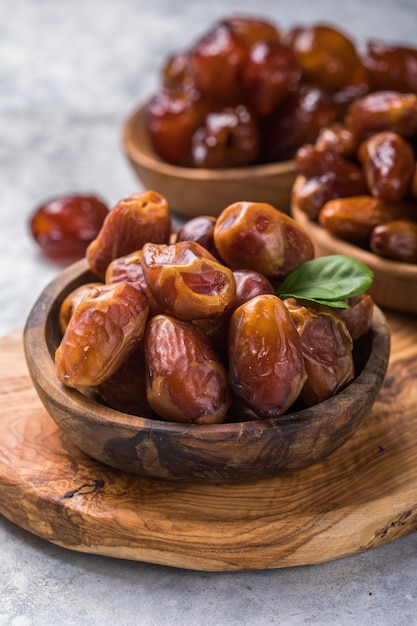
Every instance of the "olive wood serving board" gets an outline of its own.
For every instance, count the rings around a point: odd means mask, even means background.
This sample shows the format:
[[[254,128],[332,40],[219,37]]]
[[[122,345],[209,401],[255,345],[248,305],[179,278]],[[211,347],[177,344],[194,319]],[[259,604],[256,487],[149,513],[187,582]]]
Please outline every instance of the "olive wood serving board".
[[[330,457],[315,466],[281,477],[237,484],[186,484],[138,477],[112,469],[93,460],[82,452],[61,432],[47,413],[37,396],[27,371],[20,329],[0,339],[0,513],[17,525],[38,536],[67,549],[197,570],[222,571],[276,568],[324,562],[386,543],[417,529],[417,318],[388,314],[392,338],[390,363],[385,383],[371,412],[355,435]]]

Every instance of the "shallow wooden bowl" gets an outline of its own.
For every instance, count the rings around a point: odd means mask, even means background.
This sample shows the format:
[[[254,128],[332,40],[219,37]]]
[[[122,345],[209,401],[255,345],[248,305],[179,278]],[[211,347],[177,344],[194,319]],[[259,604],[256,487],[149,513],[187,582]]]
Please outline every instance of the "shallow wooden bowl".
[[[287,214],[290,210],[291,191],[296,175],[295,167],[292,161],[271,164],[225,169],[212,169],[188,168],[172,165],[160,159],[153,150],[146,126],[146,103],[132,113],[124,122],[122,139],[125,152],[139,179],[145,188],[157,191],[165,196],[173,212],[188,218],[204,214],[218,216],[225,207],[236,201],[245,201],[268,202]]]
[[[390,337],[385,317],[377,307],[374,313],[372,329],[361,343],[355,356],[359,372],[354,382],[336,396],[316,406],[275,419],[237,422],[218,425],[203,425],[181,424],[128,415],[106,407],[76,390],[64,387],[56,378],[53,357],[60,338],[57,320],[60,304],[70,291],[93,278],[84,261],[80,261],[65,270],[47,286],[33,307],[24,330],[24,345],[27,365],[39,397],[54,420],[79,448],[95,459],[115,468],[139,475],[183,481],[206,481],[217,482],[240,481],[271,476],[311,465],[325,458],[350,438],[365,418],[381,388],[388,364]]]
[[[313,242],[316,256],[323,256],[335,254],[347,255],[358,259],[365,263],[374,273],[373,283],[369,291],[378,305],[383,308],[405,313],[417,314],[417,264],[409,264],[386,259],[334,236],[317,223],[310,220],[297,206],[296,202],[292,199],[291,212],[295,220],[305,228]],[[297,177],[294,186],[294,190],[303,183],[303,177]]]

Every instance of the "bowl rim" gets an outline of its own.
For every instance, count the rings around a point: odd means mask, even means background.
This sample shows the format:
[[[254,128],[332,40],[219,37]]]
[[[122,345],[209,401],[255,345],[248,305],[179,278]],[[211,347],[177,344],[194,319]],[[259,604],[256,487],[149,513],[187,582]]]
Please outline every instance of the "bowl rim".
[[[41,398],[45,396],[53,398],[57,409],[77,415],[83,413],[93,422],[102,425],[111,425],[116,422],[132,431],[148,428],[161,433],[166,433],[170,435],[181,434],[188,430],[203,438],[215,439],[222,433],[238,432],[254,433],[278,426],[283,429],[291,429],[297,424],[309,422],[319,405],[324,412],[331,414],[340,401],[348,401],[353,394],[352,389],[363,387],[366,393],[370,393],[381,378],[381,362],[387,369],[390,349],[390,335],[388,323],[381,309],[375,305],[372,320],[372,347],[363,368],[350,384],[337,394],[319,404],[277,417],[264,419],[235,421],[218,424],[197,424],[173,422],[123,413],[104,405],[75,389],[65,387],[56,377],[53,355],[53,351],[48,343],[47,337],[62,300],[75,286],[96,278],[89,269],[86,259],[83,259],[67,267],[47,285],[31,309],[24,328],[23,339],[25,356],[31,378]]]
[[[146,112],[149,100],[137,107],[125,118],[122,128],[122,142],[127,155],[136,163],[146,168],[174,178],[184,178],[195,181],[215,182],[219,180],[246,180],[249,176],[257,178],[270,177],[282,174],[293,174],[295,170],[294,160],[229,168],[221,168],[217,169],[184,167],[171,164],[158,157],[152,148],[149,137],[146,132],[145,123]],[[137,139],[137,127],[141,129],[141,143]]]

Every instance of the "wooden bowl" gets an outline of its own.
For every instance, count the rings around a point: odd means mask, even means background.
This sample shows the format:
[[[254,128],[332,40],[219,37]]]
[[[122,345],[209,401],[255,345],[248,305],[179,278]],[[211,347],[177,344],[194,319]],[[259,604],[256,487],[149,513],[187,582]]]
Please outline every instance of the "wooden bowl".
[[[410,264],[386,259],[334,236],[316,222],[311,221],[297,206],[292,200],[291,212],[293,217],[308,233],[314,244],[316,256],[323,256],[335,254],[347,255],[358,259],[365,263],[374,273],[373,283],[369,291],[378,305],[383,308],[405,313],[417,314],[417,264]],[[300,175],[295,181],[294,190],[305,181]]]
[[[122,140],[125,152],[139,179],[145,188],[157,191],[167,198],[170,208],[175,213],[190,218],[204,214],[218,216],[223,209],[230,204],[237,201],[252,201],[269,203],[288,214],[290,210],[291,191],[296,175],[293,161],[278,163],[226,169],[213,169],[189,168],[172,165],[160,159],[152,148],[146,125],[146,103],[131,114],[124,123]]]
[[[173,423],[125,414],[109,408],[84,395],[77,390],[64,387],[56,378],[54,366],[54,352],[60,340],[57,318],[61,303],[67,294],[80,284],[94,279],[84,260],[67,268],[48,285],[33,307],[24,330],[24,345],[27,365],[39,397],[54,420],[79,448],[92,457],[112,467],[143,476],[180,481],[231,482],[269,477],[311,465],[325,458],[350,438],[367,415],[382,385],[389,360],[390,336],[386,320],[379,308],[375,308],[371,332],[359,343],[355,357],[358,367],[358,374],[354,381],[336,396],[313,407],[274,419],[226,423],[219,425],[198,425]]]

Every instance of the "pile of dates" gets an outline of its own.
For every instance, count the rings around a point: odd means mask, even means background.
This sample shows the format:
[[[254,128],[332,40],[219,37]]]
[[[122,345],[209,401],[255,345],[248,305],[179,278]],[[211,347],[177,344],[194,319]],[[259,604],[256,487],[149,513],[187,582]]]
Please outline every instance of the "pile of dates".
[[[306,144],[298,149],[295,159],[296,168],[303,178],[293,189],[293,203],[312,220],[316,220],[333,235],[389,259],[409,263],[417,263],[417,171],[416,160],[417,138],[417,95],[412,93],[406,94],[394,91],[381,91],[366,95],[350,105],[343,122],[323,128],[313,144]]]
[[[417,48],[394,46],[377,41],[367,41],[364,51],[359,51],[351,37],[334,26],[319,23],[308,26],[296,26],[286,32],[268,20],[236,15],[216,22],[187,49],[173,53],[166,61],[162,69],[160,86],[147,105],[147,126],[152,144],[157,154],[166,161],[179,166],[211,168],[236,167],[291,159],[302,144],[314,141],[321,127],[342,119],[349,104],[359,97],[376,90],[392,90],[417,93]]]
[[[315,256],[309,235],[290,217],[265,203],[237,202],[226,207],[218,218],[203,216],[191,219],[173,234],[167,200],[157,192],[148,191],[122,200],[110,211],[97,237],[88,247],[86,257],[95,281],[80,286],[67,296],[60,306],[59,319],[62,338],[55,355],[56,374],[63,385],[94,393],[105,405],[127,413],[171,421],[206,424],[276,417],[294,407],[311,406],[332,396],[352,381],[355,374],[353,346],[370,328],[373,304],[371,297],[365,294],[352,298],[347,309],[336,309],[290,298],[281,300],[275,293],[276,288],[291,271]]]

